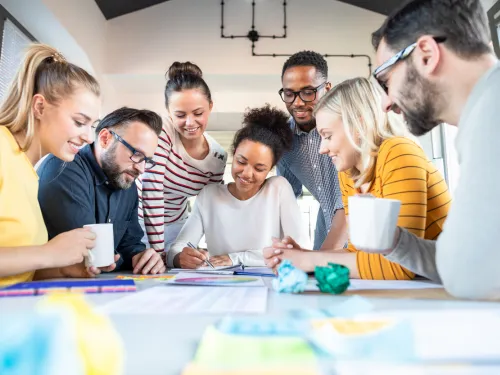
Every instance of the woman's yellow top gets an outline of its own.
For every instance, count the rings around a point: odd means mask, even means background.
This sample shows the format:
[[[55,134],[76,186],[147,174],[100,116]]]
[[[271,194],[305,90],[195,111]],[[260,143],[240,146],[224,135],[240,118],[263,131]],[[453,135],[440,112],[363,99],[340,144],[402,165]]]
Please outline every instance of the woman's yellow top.
[[[48,241],[48,235],[37,198],[38,190],[38,177],[31,163],[25,154],[20,148],[10,131],[5,126],[0,126],[0,252],[2,247],[16,247],[42,245]],[[31,280],[35,270],[21,274],[0,278],[0,287]],[[19,261],[25,260],[20,256]]]
[[[441,232],[451,204],[451,197],[446,183],[440,172],[426,156],[422,148],[412,140],[400,137],[394,137],[383,142],[381,146],[377,157],[374,178],[367,192],[378,198],[384,198],[400,200],[402,204],[397,226],[402,227],[422,238],[436,241]],[[382,255],[359,251],[349,242],[347,250],[351,252],[356,252],[357,258],[357,265],[361,279],[394,280],[411,280],[415,275],[398,264],[390,262]],[[354,182],[345,171],[338,174],[346,217],[349,213],[348,197],[360,194],[359,190],[354,188]]]

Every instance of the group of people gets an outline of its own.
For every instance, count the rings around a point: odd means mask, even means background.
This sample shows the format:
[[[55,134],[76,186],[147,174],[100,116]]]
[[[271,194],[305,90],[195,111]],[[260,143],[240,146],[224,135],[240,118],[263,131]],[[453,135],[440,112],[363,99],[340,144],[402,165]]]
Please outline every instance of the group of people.
[[[232,143],[232,183],[223,183],[227,152],[206,132],[213,104],[210,91],[197,64],[176,62],[170,67],[164,95],[167,115],[164,119],[152,111],[122,107],[98,121],[100,88],[97,80],[47,45],[31,45],[0,109],[0,286],[35,279],[90,276],[116,269],[153,274],[164,272],[167,267],[197,268],[209,261],[215,266],[243,265],[277,267],[284,258],[306,271],[331,262],[348,266],[352,278],[395,280],[413,279],[416,274],[442,283],[451,294],[467,298],[499,298],[500,290],[494,234],[498,226],[495,162],[500,150],[495,143],[500,106],[496,104],[500,83],[500,66],[489,44],[489,30],[480,0],[412,0],[399,7],[372,36],[378,64],[372,78],[352,78],[334,86],[328,81],[327,61],[317,52],[303,51],[293,55],[284,63],[279,94],[289,114],[268,105],[247,110]],[[349,242],[347,233],[348,197],[362,194],[402,201],[397,230],[391,249],[358,249]],[[462,173],[453,203],[444,177],[428,159],[416,138],[442,123],[458,126],[457,150]],[[95,245],[95,234],[83,225],[97,223],[114,223],[115,264],[101,269],[85,267],[83,260]],[[320,203],[313,250],[302,248],[308,240],[296,199],[305,186]],[[188,198],[197,196],[192,212],[188,213]],[[204,235],[208,249],[196,248]],[[275,166],[278,176],[267,177]]]

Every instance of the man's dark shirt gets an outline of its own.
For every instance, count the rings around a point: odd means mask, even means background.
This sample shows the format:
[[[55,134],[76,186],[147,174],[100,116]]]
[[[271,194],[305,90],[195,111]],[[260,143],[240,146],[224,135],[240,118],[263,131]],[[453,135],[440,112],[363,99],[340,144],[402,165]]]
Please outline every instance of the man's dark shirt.
[[[119,253],[122,259],[117,264],[117,269],[132,269],[132,257],[145,249],[145,245],[141,242],[143,232],[138,222],[138,196],[135,183],[127,190],[113,189],[106,175],[97,162],[93,152],[93,146],[85,146],[75,157],[73,162],[66,163],[50,154],[42,163],[37,171],[40,178],[38,198],[50,239],[61,233],[82,227],[87,224],[104,223],[113,223],[115,252]]]

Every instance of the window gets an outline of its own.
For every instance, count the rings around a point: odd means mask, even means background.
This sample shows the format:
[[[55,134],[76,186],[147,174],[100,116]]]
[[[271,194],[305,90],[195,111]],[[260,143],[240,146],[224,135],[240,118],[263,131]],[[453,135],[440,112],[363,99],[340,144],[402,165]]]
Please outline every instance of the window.
[[[493,47],[496,54],[500,59],[500,1],[496,1],[492,6],[487,12],[489,22],[492,41]]]
[[[0,102],[1,102],[20,64],[25,48],[31,43],[35,41],[35,38],[28,32],[0,5],[0,28],[1,32],[0,45]]]

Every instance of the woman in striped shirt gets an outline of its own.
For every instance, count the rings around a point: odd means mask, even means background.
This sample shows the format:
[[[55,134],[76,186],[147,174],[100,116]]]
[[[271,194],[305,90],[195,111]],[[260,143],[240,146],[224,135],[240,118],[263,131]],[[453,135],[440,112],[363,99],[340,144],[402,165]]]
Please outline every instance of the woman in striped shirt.
[[[423,150],[412,138],[404,123],[382,111],[378,93],[367,79],[359,78],[343,82],[330,91],[318,104],[315,110],[318,131],[322,137],[320,153],[329,155],[339,172],[339,180],[346,216],[349,212],[348,197],[359,194],[370,194],[379,198],[387,198],[400,200],[402,204],[398,224],[421,238],[435,240],[440,234],[450,206],[451,200],[447,185],[441,174],[426,156]],[[337,249],[329,251],[313,252],[304,251],[291,239],[284,239],[281,243],[276,242],[273,247],[265,249],[266,264],[274,268],[281,259],[290,259],[298,267],[310,271],[317,265],[325,265],[329,262],[342,264],[350,268],[351,278],[393,280],[411,280],[415,274],[399,265],[391,262],[382,255],[359,251],[349,242],[347,249]],[[286,250],[290,246],[298,249]]]
[[[158,252],[167,251],[177,236],[188,216],[187,206],[189,197],[196,196],[208,184],[222,184],[227,154],[217,142],[205,132],[213,105],[209,87],[203,79],[201,69],[196,65],[189,62],[174,62],[167,72],[168,78],[165,90],[165,100],[168,116],[164,124],[155,156],[156,166],[148,171],[138,180],[139,204],[139,220],[145,232],[144,242]]]

